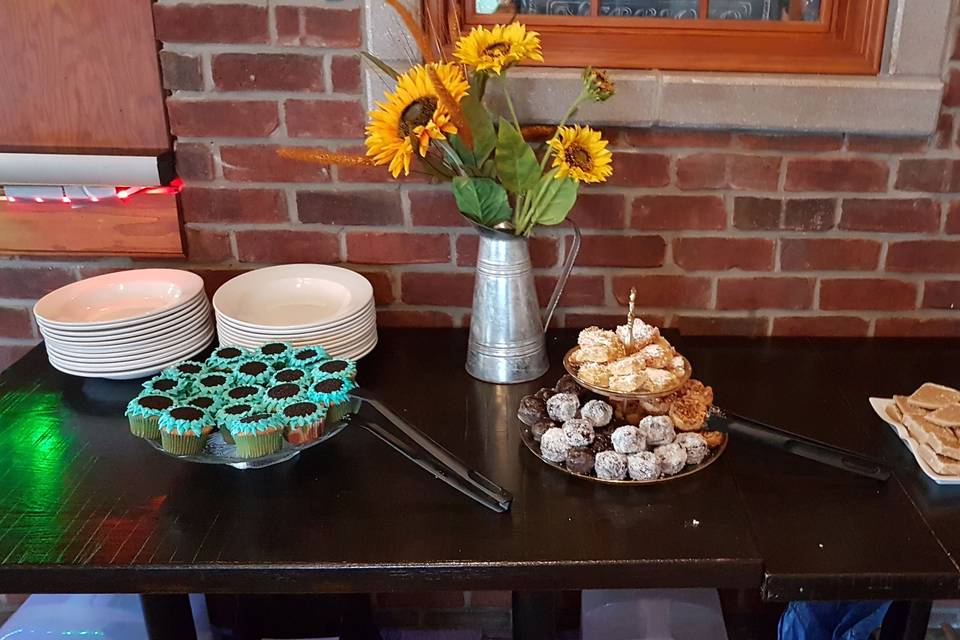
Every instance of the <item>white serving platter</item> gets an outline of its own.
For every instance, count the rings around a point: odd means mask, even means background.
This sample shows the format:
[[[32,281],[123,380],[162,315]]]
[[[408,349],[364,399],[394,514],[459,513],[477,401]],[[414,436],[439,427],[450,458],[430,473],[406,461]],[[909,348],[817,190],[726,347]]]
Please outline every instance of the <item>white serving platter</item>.
[[[887,407],[895,404],[892,399],[871,397],[869,401],[876,414],[894,430],[903,441],[917,462],[924,474],[939,485],[960,485],[960,476],[948,476],[936,473],[918,453],[918,444],[903,425],[892,420],[886,413]]]
[[[97,329],[123,327],[138,323],[181,305],[203,292],[203,282],[200,277],[187,271],[168,269],[136,269],[97,276],[66,285],[44,296],[34,306],[34,312],[37,318],[48,326],[69,329]]]

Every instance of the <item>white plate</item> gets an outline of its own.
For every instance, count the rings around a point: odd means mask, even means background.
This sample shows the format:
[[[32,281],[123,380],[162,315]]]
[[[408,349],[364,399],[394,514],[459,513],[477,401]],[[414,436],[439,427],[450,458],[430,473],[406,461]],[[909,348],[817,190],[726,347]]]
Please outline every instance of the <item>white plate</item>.
[[[328,340],[332,342],[342,341],[350,337],[366,333],[376,326],[376,318],[372,317],[361,323],[341,328],[334,332],[324,333],[291,335],[278,333],[272,334],[251,334],[222,323],[218,323],[218,331],[231,336],[243,338],[252,341],[275,341],[284,342],[300,340]]]
[[[80,377],[109,379],[112,380],[129,380],[140,379],[150,377],[175,364],[187,360],[206,349],[210,345],[206,344],[187,354],[156,365],[138,370],[128,371],[106,372],[88,372],[75,370],[68,366],[57,362],[52,359],[50,361],[52,366],[62,372]]]
[[[212,323],[202,321],[186,330],[154,339],[128,345],[124,345],[123,349],[106,347],[88,348],[77,348],[48,339],[45,342],[47,349],[55,352],[58,356],[82,360],[87,360],[91,362],[114,361],[139,358],[184,344],[210,332],[213,327]]]
[[[69,284],[44,296],[34,306],[34,314],[50,326],[59,326],[65,329],[93,329],[126,326],[146,319],[183,304],[203,291],[203,282],[200,277],[187,271],[168,269],[139,269],[101,275]]]
[[[213,305],[216,310],[239,325],[258,330],[268,327],[282,327],[287,330],[308,329],[337,323],[359,311],[374,297],[371,283],[359,274],[347,269],[326,265],[296,264],[269,267],[239,275],[225,283],[213,296]]]
[[[91,361],[88,359],[63,356],[51,351],[47,351],[48,358],[74,370],[93,373],[104,372],[119,372],[131,370],[137,370],[153,366],[157,363],[184,357],[186,353],[194,353],[200,347],[209,344],[214,334],[213,329],[191,340],[183,342],[176,347],[172,347],[152,354],[150,356],[127,359],[118,359],[112,362]]]
[[[209,316],[196,316],[187,318],[181,322],[167,327],[161,327],[149,332],[125,338],[78,342],[68,339],[64,339],[42,332],[45,340],[56,345],[59,350],[83,353],[119,353],[127,350],[144,348],[146,346],[162,346],[164,342],[187,335],[194,335],[198,333],[212,322]]]
[[[260,327],[254,328],[248,325],[237,322],[233,319],[218,312],[214,312],[218,322],[230,326],[246,333],[268,336],[280,335],[280,334],[293,336],[297,335],[335,332],[341,327],[361,322],[376,314],[376,309],[372,299],[369,304],[349,317],[341,319],[334,323],[307,327],[303,327],[291,329],[286,327]]]
[[[922,471],[937,484],[944,485],[960,485],[960,476],[948,476],[936,473],[918,453],[918,444],[903,425],[895,422],[887,415],[886,410],[889,405],[895,404],[892,399],[870,397],[869,401],[874,410],[880,418],[890,426],[904,442],[916,460]]]
[[[80,342],[101,342],[107,340],[121,339],[151,333],[170,324],[179,323],[187,318],[201,315],[210,316],[210,305],[205,295],[200,295],[182,306],[160,314],[141,323],[135,323],[121,328],[95,330],[73,331],[47,325],[38,319],[38,325],[42,333],[57,338]]]
[[[376,331],[376,323],[372,322],[368,325],[331,338],[306,336],[293,339],[285,338],[250,336],[234,332],[224,327],[218,327],[218,333],[226,339],[247,343],[262,344],[279,341],[286,342],[300,346],[304,344],[321,344],[325,346],[339,347],[366,339],[370,334]]]

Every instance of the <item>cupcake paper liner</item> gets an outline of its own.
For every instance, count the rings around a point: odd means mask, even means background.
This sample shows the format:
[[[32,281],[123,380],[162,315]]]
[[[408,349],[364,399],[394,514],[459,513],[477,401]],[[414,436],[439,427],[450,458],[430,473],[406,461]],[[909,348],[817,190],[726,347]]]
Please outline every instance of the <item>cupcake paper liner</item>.
[[[159,424],[159,417],[155,416],[129,416],[129,421],[131,433],[136,436],[145,439],[156,440],[160,438]]]
[[[175,455],[196,455],[203,451],[208,436],[207,434],[195,435],[187,435],[172,433],[161,431],[161,443],[164,450]]]
[[[283,440],[283,434],[282,430],[277,430],[268,433],[248,434],[234,434],[234,438],[236,442],[236,450],[238,457],[245,458],[257,458],[274,453],[282,448]]]

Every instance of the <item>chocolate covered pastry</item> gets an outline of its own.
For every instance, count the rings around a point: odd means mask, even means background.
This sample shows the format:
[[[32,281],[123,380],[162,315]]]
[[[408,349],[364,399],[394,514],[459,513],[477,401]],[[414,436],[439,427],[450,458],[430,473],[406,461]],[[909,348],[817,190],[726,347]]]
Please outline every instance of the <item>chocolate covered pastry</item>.
[[[675,443],[681,446],[686,451],[686,463],[693,465],[700,464],[707,456],[709,452],[709,448],[706,440],[698,433],[687,432],[676,435]]]
[[[631,454],[639,452],[646,448],[646,439],[643,432],[637,426],[627,425],[616,428],[611,436],[611,440],[614,450],[619,453],[626,454]]]
[[[540,442],[543,435],[549,429],[557,427],[558,424],[546,418],[535,421],[535,422],[529,426],[531,435],[536,442]]]
[[[594,427],[602,427],[609,424],[613,416],[613,408],[607,402],[600,400],[590,400],[582,406],[580,411],[581,417],[591,422]]]
[[[520,420],[526,425],[531,426],[539,420],[547,418],[547,410],[545,402],[535,396],[525,396],[521,400],[517,415]]]
[[[548,399],[557,393],[556,389],[550,388],[542,388],[533,395],[545,403]]]
[[[568,470],[581,475],[590,475],[594,468],[595,460],[595,456],[593,452],[588,449],[580,448],[568,450],[566,458],[565,465]]]
[[[579,385],[574,377],[568,374],[566,374],[559,379],[554,388],[557,393],[570,393],[578,396],[584,392],[584,389]]]
[[[667,416],[647,416],[640,421],[639,426],[647,430],[647,446],[659,446],[673,442],[676,436],[674,425],[672,419]]]
[[[598,453],[602,451],[610,450],[613,448],[612,441],[612,433],[614,429],[610,427],[600,428],[594,430],[594,439],[590,447],[591,451]]]

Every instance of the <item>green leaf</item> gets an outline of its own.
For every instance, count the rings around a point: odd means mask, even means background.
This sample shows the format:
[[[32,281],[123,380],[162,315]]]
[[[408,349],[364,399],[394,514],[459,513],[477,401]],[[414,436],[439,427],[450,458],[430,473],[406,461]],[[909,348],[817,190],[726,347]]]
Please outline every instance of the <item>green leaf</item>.
[[[365,51],[360,51],[360,54],[384,73],[394,80],[399,79],[399,73],[385,62],[381,59]]]
[[[453,179],[453,189],[458,208],[464,215],[485,226],[492,227],[501,222],[511,220],[512,212],[506,191],[496,181],[486,178],[473,178],[458,176]]]
[[[475,163],[476,167],[482,165],[495,148],[497,139],[493,124],[487,111],[479,100],[469,93],[459,104],[473,135]]]
[[[537,190],[543,188],[544,192],[532,217],[532,224],[555,225],[562,223],[575,203],[578,191],[578,183],[568,177],[561,179],[555,179],[556,169],[543,176]],[[544,181],[550,181],[546,185]]]
[[[540,169],[535,155],[533,151],[523,138],[519,130],[501,117],[498,126],[498,134],[495,159],[498,175],[505,188],[511,192],[521,194],[533,188],[540,177]]]
[[[449,137],[450,145],[465,166],[476,167],[476,159],[473,151],[467,146],[459,135]]]

